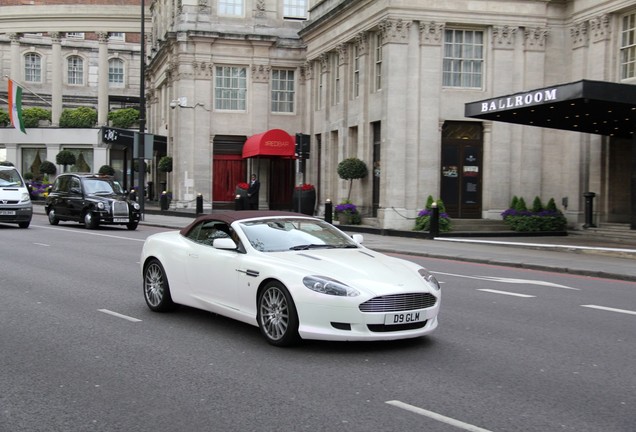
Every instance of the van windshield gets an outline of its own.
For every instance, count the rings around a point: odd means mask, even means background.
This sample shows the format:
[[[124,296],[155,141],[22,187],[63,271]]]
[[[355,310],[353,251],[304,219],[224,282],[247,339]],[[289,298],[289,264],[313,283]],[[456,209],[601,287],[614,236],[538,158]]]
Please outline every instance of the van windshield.
[[[23,187],[24,185],[23,181],[16,169],[11,169],[9,170],[0,170],[0,187]]]

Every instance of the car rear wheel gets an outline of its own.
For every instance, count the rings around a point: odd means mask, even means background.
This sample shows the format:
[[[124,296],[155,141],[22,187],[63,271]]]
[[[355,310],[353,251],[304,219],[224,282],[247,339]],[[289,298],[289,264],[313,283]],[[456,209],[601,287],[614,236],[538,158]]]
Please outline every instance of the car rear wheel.
[[[98,217],[95,216],[91,211],[87,211],[84,215],[84,223],[87,229],[95,229],[98,227],[99,223]]]
[[[257,321],[262,334],[270,344],[277,346],[288,346],[298,342],[299,338],[298,330],[299,322],[296,309],[293,300],[285,287],[278,282],[269,282],[259,294],[257,303],[258,307]]]
[[[145,265],[143,276],[143,284],[144,296],[146,303],[151,310],[157,312],[165,312],[174,310],[176,306],[171,297],[168,280],[163,267],[157,259],[152,259]]]
[[[55,214],[55,210],[54,209],[50,209],[48,213],[48,220],[51,225],[58,225],[59,221]]]

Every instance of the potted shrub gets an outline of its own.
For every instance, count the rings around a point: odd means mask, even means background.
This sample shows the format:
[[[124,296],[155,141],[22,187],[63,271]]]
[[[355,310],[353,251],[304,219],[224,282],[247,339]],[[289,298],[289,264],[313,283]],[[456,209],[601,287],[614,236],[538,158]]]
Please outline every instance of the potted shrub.
[[[56,163],[63,166],[63,172],[67,172],[67,166],[76,164],[76,158],[74,154],[70,151],[68,150],[61,150],[56,156]]]
[[[423,231],[430,231],[430,224],[433,211],[433,203],[436,202],[439,214],[439,232],[447,232],[452,229],[451,220],[446,211],[444,203],[441,199],[435,201],[431,195],[429,195],[424,209],[419,212],[415,224],[414,230]]]
[[[88,107],[81,107],[73,109],[64,109],[60,117],[60,127],[65,128],[92,128],[97,121],[97,112],[95,109]]]
[[[551,232],[566,231],[567,221],[564,215],[556,207],[555,201],[552,197],[546,206],[543,206],[539,197],[534,198],[531,210],[528,210],[524,198],[515,196],[512,200],[509,208],[501,214],[503,219],[510,227],[513,231],[524,232]]]
[[[113,127],[124,128],[129,128],[139,122],[139,110],[132,108],[125,108],[112,111],[108,113],[108,119]]]
[[[51,111],[38,107],[32,107],[23,109],[22,114],[23,121],[26,128],[35,128],[40,126],[42,124],[39,122],[48,122],[50,125],[51,117]]]
[[[348,200],[344,200],[343,202],[335,206],[334,212],[340,224],[344,225],[351,224],[356,225],[361,223],[361,217],[356,205],[352,203]]]
[[[112,176],[115,174],[115,170],[112,166],[108,165],[103,165],[99,168],[98,173],[98,174]]]
[[[368,169],[365,163],[361,160],[357,158],[348,158],[343,160],[339,163],[337,168],[337,172],[340,178],[349,181],[349,188],[347,196],[347,202],[350,198],[352,186],[353,179],[360,179],[365,177],[368,173]]]

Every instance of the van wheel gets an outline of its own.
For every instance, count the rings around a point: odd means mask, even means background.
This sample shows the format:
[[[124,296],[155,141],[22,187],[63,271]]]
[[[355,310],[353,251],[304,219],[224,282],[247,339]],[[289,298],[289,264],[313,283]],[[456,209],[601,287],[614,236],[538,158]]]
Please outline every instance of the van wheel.
[[[28,228],[30,224],[30,221],[26,221],[28,222],[21,222],[17,225],[21,228]]]

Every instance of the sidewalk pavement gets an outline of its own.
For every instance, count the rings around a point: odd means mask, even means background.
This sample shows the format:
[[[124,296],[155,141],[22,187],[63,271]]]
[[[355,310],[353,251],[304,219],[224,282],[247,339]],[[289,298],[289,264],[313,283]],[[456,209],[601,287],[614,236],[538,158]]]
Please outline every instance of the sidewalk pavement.
[[[433,239],[414,238],[391,235],[381,235],[377,233],[363,233],[363,244],[370,249],[388,253],[396,253],[471,262],[574,274],[630,281],[636,282],[636,246],[602,239],[596,239],[578,235],[538,237],[440,237]],[[153,211],[149,209],[144,215],[142,224],[171,228],[182,228],[194,220],[195,214]],[[344,226],[342,230],[350,234],[354,234]]]

